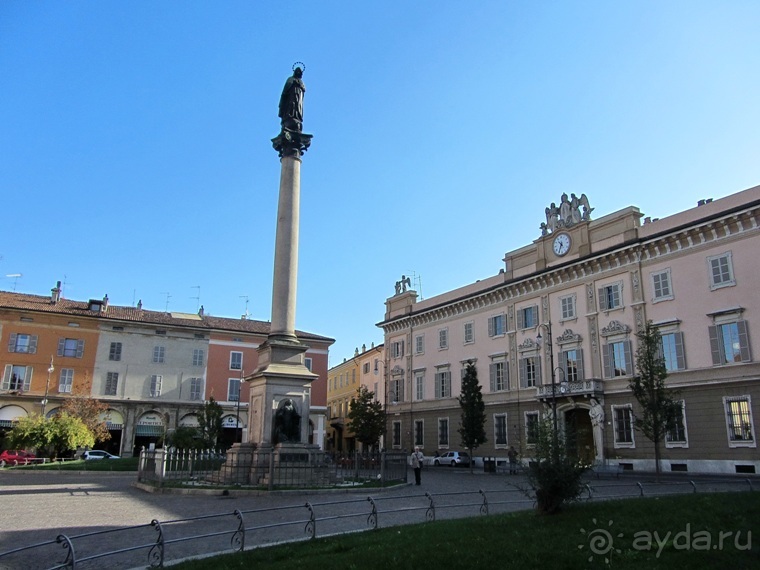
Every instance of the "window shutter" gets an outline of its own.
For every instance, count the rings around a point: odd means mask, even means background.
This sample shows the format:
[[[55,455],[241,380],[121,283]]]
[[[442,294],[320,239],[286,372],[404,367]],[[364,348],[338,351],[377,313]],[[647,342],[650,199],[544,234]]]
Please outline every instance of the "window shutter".
[[[441,398],[442,373],[435,373],[435,397],[437,398]]]
[[[678,370],[683,370],[686,368],[685,355],[683,340],[683,332],[676,332],[674,336],[675,340],[676,355],[677,365]]]
[[[76,357],[78,358],[82,358],[83,354],[85,341],[83,340],[78,340],[77,343],[77,348]]]
[[[536,386],[542,384],[541,367],[541,360],[539,356],[534,357],[535,373],[535,382]]]
[[[524,388],[528,387],[527,376],[527,358],[523,358],[519,360],[519,375],[520,387]]]
[[[559,358],[559,364],[563,372],[563,378],[569,381],[568,370],[569,369],[568,362],[568,351],[560,351]],[[540,358],[537,358],[536,361],[540,363]]]
[[[23,387],[23,391],[27,393],[30,389],[31,382],[33,369],[31,365],[26,367],[26,372]]]
[[[611,360],[610,352],[613,345],[607,344],[602,347],[604,378],[613,378]]]
[[[504,381],[505,389],[508,390],[510,389],[510,379],[509,366],[509,362],[505,360],[504,363]]]
[[[59,356],[63,356],[65,347],[65,339],[61,338],[58,343],[58,347],[57,354]]]
[[[400,357],[403,357],[405,353],[404,351],[405,347],[405,340],[402,340],[400,346]]]
[[[631,341],[624,341],[624,354],[626,369],[626,375],[633,375],[632,349],[632,345]]]
[[[494,334],[494,317],[490,317],[489,319],[488,317],[488,336],[493,338]]]
[[[752,360],[751,355],[748,333],[748,324],[746,320],[741,320],[737,322],[740,345],[740,349],[742,362],[748,362]]]
[[[13,365],[9,364],[5,366],[5,368],[2,383],[2,390],[10,390],[10,381],[12,374],[12,366]]]
[[[520,329],[521,330],[525,328],[524,309],[520,309],[522,310],[518,310],[517,314],[518,320],[518,329]]]
[[[607,301],[607,297],[605,294],[605,288],[599,288],[598,291],[598,296],[599,300],[600,308],[601,311],[605,311],[609,309]]]
[[[489,365],[490,387],[490,392],[492,393],[496,391],[496,363],[492,363]]]
[[[576,351],[577,359],[576,363],[577,375],[578,380],[581,381],[585,379],[583,359],[583,350],[579,348]]]
[[[11,333],[10,335],[8,347],[8,352],[15,352],[15,350],[17,339],[17,333]]]
[[[718,330],[718,326],[709,326],[708,328],[713,364],[715,365],[719,365],[723,364],[724,358],[723,359],[722,348],[720,341],[719,343]]]
[[[32,354],[36,354],[37,351],[38,337],[37,335],[31,335],[30,337],[30,341],[29,352]]]

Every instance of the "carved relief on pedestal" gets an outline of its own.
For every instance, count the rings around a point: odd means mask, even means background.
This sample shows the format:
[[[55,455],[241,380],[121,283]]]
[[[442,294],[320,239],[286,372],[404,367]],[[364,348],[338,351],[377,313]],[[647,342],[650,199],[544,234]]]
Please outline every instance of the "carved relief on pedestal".
[[[595,312],[595,307],[594,288],[592,283],[586,283],[587,303],[587,312]]]
[[[638,270],[631,271],[631,279],[633,291],[633,297],[634,301],[640,301],[642,298],[642,293],[640,285],[640,276]]]
[[[548,295],[544,295],[543,297],[542,295],[542,314],[543,322],[548,322],[549,320],[549,308],[548,303],[549,305]]]
[[[644,320],[643,307],[639,306],[634,308],[634,315],[636,326],[637,332],[641,332],[644,328]]]
[[[589,319],[589,330],[591,342],[592,350],[593,348],[594,353],[598,353],[597,328],[597,320],[595,316],[591,316]]]

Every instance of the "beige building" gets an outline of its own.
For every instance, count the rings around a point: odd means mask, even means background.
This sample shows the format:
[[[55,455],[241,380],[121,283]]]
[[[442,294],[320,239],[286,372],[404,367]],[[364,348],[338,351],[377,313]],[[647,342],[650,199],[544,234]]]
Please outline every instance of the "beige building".
[[[760,394],[760,366],[753,358],[760,348],[750,335],[751,322],[760,323],[760,276],[757,250],[760,245],[760,186],[717,200],[700,200],[697,207],[662,219],[647,218],[633,206],[596,218],[586,196],[563,195],[557,207],[553,202],[541,217],[540,236],[528,245],[504,255],[504,269],[491,278],[418,302],[416,292],[399,289],[386,302],[386,318],[379,324],[385,332],[389,447],[407,449],[420,444],[426,454],[461,447],[457,431],[461,412],[457,402],[464,365],[470,360],[476,365],[486,404],[488,441],[476,454],[504,458],[509,445],[514,445],[525,459],[531,457],[535,424],[556,406],[560,428],[573,427],[580,456],[592,461],[620,464],[626,469],[653,470],[653,445],[633,426],[639,407],[627,385],[635,371],[636,332],[650,319],[660,327],[669,385],[681,392],[682,420],[663,445],[662,469],[668,471],[755,473],[760,467],[753,417]]]

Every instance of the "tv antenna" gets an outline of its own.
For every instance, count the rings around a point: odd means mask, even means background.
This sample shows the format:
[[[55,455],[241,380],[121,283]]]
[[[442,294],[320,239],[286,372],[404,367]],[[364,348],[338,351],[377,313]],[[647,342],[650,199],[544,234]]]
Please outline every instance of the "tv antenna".
[[[191,297],[191,299],[195,299],[197,302],[196,310],[200,310],[200,294],[201,286],[194,286],[190,287],[193,289],[197,289],[197,297]]]
[[[169,299],[173,296],[168,292],[162,292],[161,294],[166,296],[165,312],[167,312],[168,314]]]
[[[14,273],[12,274],[7,274],[6,276],[7,278],[11,278],[14,280],[13,283],[13,291],[16,292],[17,280],[23,276],[21,273]]]
[[[245,295],[241,295],[243,296],[239,296],[239,298],[245,299],[245,311],[243,315],[240,317],[245,320],[249,319],[250,314],[248,310],[249,296]]]
[[[409,271],[406,273],[411,273],[412,277],[412,289],[416,291],[419,296],[419,300],[425,300],[422,293],[422,289],[421,276],[414,271]]]

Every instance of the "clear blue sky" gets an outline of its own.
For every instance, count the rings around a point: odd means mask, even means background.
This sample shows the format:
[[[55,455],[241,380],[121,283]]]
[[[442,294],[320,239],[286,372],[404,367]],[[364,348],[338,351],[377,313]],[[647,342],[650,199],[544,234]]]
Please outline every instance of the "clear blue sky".
[[[104,2],[0,1],[0,193],[5,222],[0,236],[0,288],[44,295],[61,279],[68,298],[83,300],[109,295],[111,303],[165,310],[176,311],[197,311],[199,300],[212,315],[238,317],[248,308],[252,318],[270,319],[274,232],[280,164],[269,140],[280,132],[276,104],[294,61],[306,62],[305,130],[315,136],[303,163],[297,328],[337,338],[329,359],[334,366],[364,343],[381,342],[384,303],[402,274],[419,276],[425,298],[497,273],[504,253],[538,238],[545,207],[565,192],[586,193],[598,217],[632,204],[656,218],[694,206],[699,198],[717,198],[760,184],[760,1],[480,1]]]

